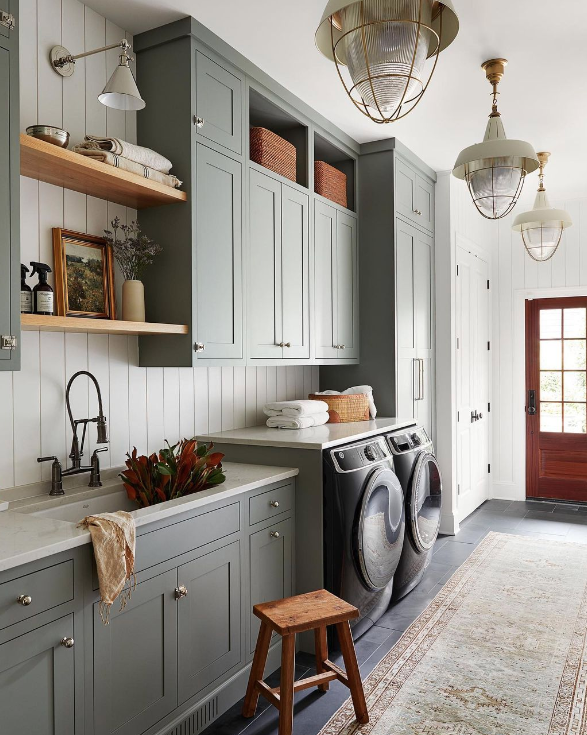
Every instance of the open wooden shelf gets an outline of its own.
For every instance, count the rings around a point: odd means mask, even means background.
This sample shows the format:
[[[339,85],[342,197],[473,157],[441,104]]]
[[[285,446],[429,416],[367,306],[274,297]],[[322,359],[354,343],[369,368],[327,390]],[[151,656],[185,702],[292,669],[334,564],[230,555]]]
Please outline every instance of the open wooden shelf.
[[[115,320],[68,317],[37,315],[33,314],[21,314],[21,327],[23,331],[45,331],[79,333],[107,334],[122,335],[181,335],[189,333],[187,325],[121,321]]]
[[[20,137],[21,151],[21,174],[25,176],[126,206],[138,209],[172,203],[187,201],[187,193],[92,159],[70,150],[64,149],[22,133]]]

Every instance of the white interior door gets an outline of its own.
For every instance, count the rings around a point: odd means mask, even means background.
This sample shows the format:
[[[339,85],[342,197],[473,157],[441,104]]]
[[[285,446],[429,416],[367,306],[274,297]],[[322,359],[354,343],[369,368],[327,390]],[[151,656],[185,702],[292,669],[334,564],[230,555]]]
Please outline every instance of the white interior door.
[[[489,339],[490,330],[489,311],[488,264],[462,247],[457,247],[456,312],[456,331],[457,341],[456,364],[457,396],[457,460],[458,516],[461,521],[489,497],[489,372],[490,362]]]

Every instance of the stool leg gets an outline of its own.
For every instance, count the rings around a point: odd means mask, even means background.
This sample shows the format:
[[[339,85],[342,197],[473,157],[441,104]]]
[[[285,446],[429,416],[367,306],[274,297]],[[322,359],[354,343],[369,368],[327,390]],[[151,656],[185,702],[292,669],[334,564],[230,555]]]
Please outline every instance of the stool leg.
[[[256,687],[257,681],[262,680],[268,651],[272,634],[272,630],[266,622],[262,621],[258,636],[256,647],[243,706],[242,715],[249,718],[254,716],[259,698],[259,694]]]
[[[327,634],[326,627],[324,626],[314,629],[315,641],[316,673],[319,674],[326,672],[323,663],[328,659]],[[318,685],[318,690],[325,692],[329,690],[329,682]]]
[[[364,724],[369,721],[367,709],[362,682],[357,662],[355,650],[349,623],[345,622],[336,625],[337,630],[340,643],[351,695],[357,719],[359,723]]]
[[[294,674],[295,656],[295,635],[285,635],[282,640],[281,675],[280,687],[279,728],[279,735],[291,735],[293,727]]]

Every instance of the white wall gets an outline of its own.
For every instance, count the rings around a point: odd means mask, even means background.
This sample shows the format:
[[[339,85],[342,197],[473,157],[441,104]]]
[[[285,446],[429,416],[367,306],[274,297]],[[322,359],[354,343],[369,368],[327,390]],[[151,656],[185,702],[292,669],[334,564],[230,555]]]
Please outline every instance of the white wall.
[[[224,430],[261,423],[261,407],[266,401],[304,396],[318,387],[318,367],[202,368],[138,368],[138,343],[135,337],[27,332],[22,334],[22,371],[0,375],[0,488],[30,483],[49,478],[50,466],[37,464],[36,457],[55,454],[65,463],[71,440],[63,396],[67,380],[76,370],[88,369],[99,378],[110,428],[110,451],[100,456],[103,467],[122,465],[126,452],[135,444],[140,452],[158,450],[166,438],[172,442],[195,433]],[[71,146],[80,141],[86,133],[115,135],[132,141],[136,140],[136,114],[107,109],[96,100],[117,60],[116,51],[77,61],[74,77],[64,80],[49,67],[48,56],[51,46],[62,43],[74,54],[121,40],[125,32],[76,0],[20,0],[21,129],[35,123],[63,126],[71,132]],[[21,176],[21,261],[53,262],[51,230],[55,226],[100,235],[115,215],[125,222],[135,218],[135,211]],[[96,416],[96,400],[83,378],[78,380],[72,393],[72,407],[76,417]]]

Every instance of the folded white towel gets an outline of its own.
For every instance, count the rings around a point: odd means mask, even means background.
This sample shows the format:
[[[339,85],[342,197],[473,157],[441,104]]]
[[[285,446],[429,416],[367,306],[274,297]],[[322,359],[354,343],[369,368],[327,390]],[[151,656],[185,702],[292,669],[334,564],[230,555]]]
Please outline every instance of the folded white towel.
[[[157,170],[97,147],[91,148],[86,147],[82,144],[74,147],[74,152],[109,165],[131,172],[143,177],[174,188],[180,188],[182,183],[178,178],[171,174],[165,174]]]
[[[329,420],[329,414],[325,412],[308,416],[301,416],[297,417],[280,415],[268,418],[266,424],[269,428],[290,429],[303,429],[326,424]]]
[[[168,175],[173,164],[164,156],[151,149],[133,144],[118,138],[86,135],[85,140],[81,145],[87,148],[87,143],[94,144],[103,150],[130,160]]]
[[[371,418],[375,418],[377,414],[377,409],[374,400],[372,387],[368,385],[361,385],[352,387],[341,392],[329,390],[316,393],[316,395],[338,395],[363,394],[367,395]]]
[[[328,406],[324,401],[306,400],[294,400],[290,401],[272,402],[265,404],[263,411],[269,417],[281,416],[281,415],[294,417],[307,416],[323,413],[328,411]]]

